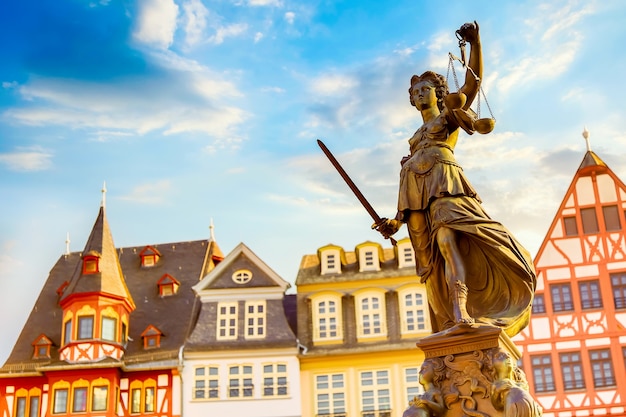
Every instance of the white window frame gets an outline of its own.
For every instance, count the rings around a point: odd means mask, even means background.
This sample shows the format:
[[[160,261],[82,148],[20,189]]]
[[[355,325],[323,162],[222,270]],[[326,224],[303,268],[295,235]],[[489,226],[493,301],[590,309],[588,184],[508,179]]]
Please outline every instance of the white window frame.
[[[360,294],[356,297],[357,329],[358,338],[369,338],[387,336],[386,315],[385,294],[381,292],[368,292]]]
[[[194,367],[194,385],[192,389],[192,398],[195,400],[215,400],[219,399],[219,367],[216,365],[208,365],[206,366],[198,366]],[[199,392],[203,392],[201,396],[197,396]],[[201,381],[201,385],[197,383]]]
[[[398,243],[397,247],[398,255],[398,264],[399,268],[412,267],[416,266],[414,250],[410,242],[405,243]]]
[[[247,398],[254,398],[253,372],[253,368],[251,364],[244,364],[238,365],[234,364],[228,366],[228,398],[238,399]],[[238,395],[232,395],[235,391]],[[237,373],[232,371],[237,370]]]
[[[321,275],[332,274],[341,273],[341,260],[340,251],[337,249],[329,249],[322,252],[321,257]]]
[[[347,395],[345,389],[345,375],[342,373],[326,374],[315,375],[314,383],[315,397],[315,403],[316,415],[346,415],[347,401]]]
[[[428,305],[425,288],[412,287],[398,292],[398,298],[400,310],[401,322],[401,335],[407,335],[419,334],[431,331],[430,325]]]
[[[375,246],[368,246],[359,248],[359,272],[374,271],[379,271],[380,269],[379,248]]]
[[[335,341],[343,339],[342,306],[341,297],[337,295],[321,297],[314,299],[312,303],[312,311],[314,327],[313,342],[327,341]]]
[[[266,316],[267,306],[265,300],[259,300],[255,301],[247,301],[245,304],[245,339],[258,339],[265,338],[267,333],[266,322],[267,324]]]
[[[423,388],[419,381],[419,367],[408,367],[403,369],[405,391],[406,395],[406,402],[413,401],[414,397],[424,392]]]
[[[287,364],[282,362],[278,363],[269,363],[263,364],[263,380],[262,397],[284,397],[288,395],[288,383]]]
[[[359,390],[361,402],[361,416],[379,416],[381,411],[391,411],[391,391],[390,376],[391,372],[388,370],[370,370],[359,372]]]
[[[217,306],[217,325],[216,340],[236,340],[238,335],[238,302],[220,302]]]

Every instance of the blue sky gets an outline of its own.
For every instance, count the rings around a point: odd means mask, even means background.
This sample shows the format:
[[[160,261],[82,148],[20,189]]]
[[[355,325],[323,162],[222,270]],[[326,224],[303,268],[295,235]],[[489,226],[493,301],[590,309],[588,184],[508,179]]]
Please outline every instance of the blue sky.
[[[103,181],[107,187],[107,214],[117,246],[132,246],[208,238],[212,218],[216,240],[226,254],[242,241],[283,277],[293,283],[302,256],[332,242],[350,250],[367,239],[390,245],[369,228],[371,221],[317,147],[315,139],[323,139],[383,217],[395,215],[399,161],[408,151],[407,140],[420,125],[419,113],[409,105],[407,92],[410,75],[430,69],[446,75],[448,51],[459,55],[454,32],[465,21],[479,21],[484,54],[484,89],[497,121],[493,134],[461,136],[456,154],[491,216],[503,222],[534,255],[586,150],[581,131],[588,127],[592,148],[625,180],[626,133],[624,72],[626,4],[620,1],[446,1],[446,8],[433,1],[209,0],[65,0],[9,1],[0,17],[0,196],[3,202],[0,220],[0,306],[7,319],[0,322],[0,363],[7,357],[51,267],[64,251],[67,232],[71,250],[81,251],[98,212]]]

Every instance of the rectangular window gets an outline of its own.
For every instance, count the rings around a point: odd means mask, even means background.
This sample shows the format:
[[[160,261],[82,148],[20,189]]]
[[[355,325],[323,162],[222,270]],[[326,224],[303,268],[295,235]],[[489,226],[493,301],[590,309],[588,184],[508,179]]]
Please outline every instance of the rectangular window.
[[[365,254],[365,265],[370,267],[374,265],[374,255],[372,251],[366,251]]]
[[[566,237],[567,236],[574,236],[578,235],[578,231],[577,226],[576,219],[575,215],[570,217],[564,217],[563,220],[565,232]]]
[[[531,356],[531,362],[535,387],[535,392],[539,393],[555,391],[555,387],[552,364],[550,355],[540,355],[536,356]]]
[[[425,296],[419,292],[411,292],[404,294],[401,308],[404,318],[402,325],[402,333],[414,333],[426,330],[426,323],[425,318],[427,313],[426,309]]]
[[[92,411],[107,411],[108,391],[108,387],[104,386],[94,386],[92,392]]]
[[[66,345],[70,343],[71,341],[72,321],[73,320],[69,320],[65,323],[64,330],[64,345]]]
[[[287,368],[286,364],[277,363],[279,364],[268,364],[263,366],[263,396],[283,396],[287,395]]]
[[[598,350],[590,351],[589,353],[595,388],[612,387],[616,384],[610,352],[608,349]]]
[[[359,336],[364,337],[383,335],[385,332],[383,320],[384,315],[383,310],[384,305],[379,296],[372,296],[368,297],[364,297],[360,300],[359,307],[360,325],[358,326],[359,330]]]
[[[246,365],[238,365],[229,367],[229,398],[236,398],[253,397],[252,371],[252,366]]]
[[[74,388],[73,393],[72,412],[76,413],[79,412],[87,412],[87,387],[80,387],[78,388]]]
[[[154,412],[155,408],[155,388],[153,387],[146,387],[145,390],[145,395],[144,412],[146,413],[150,413]]]
[[[245,333],[247,339],[254,338],[261,338],[265,337],[266,309],[266,305],[265,301],[257,301],[255,302],[246,302],[245,309],[245,318],[246,328]]]
[[[328,254],[326,257],[326,266],[328,271],[331,272],[335,270],[336,268],[336,259],[334,254]]]
[[[324,339],[337,339],[340,337],[338,319],[339,314],[338,303],[333,300],[324,300],[318,302],[316,311],[317,325],[315,330],[317,340]]]
[[[29,413],[29,417],[38,417],[39,415],[39,411],[40,397],[38,396],[32,396],[31,398],[30,396]]]
[[[532,313],[535,314],[541,314],[546,313],[545,301],[544,296],[543,294],[535,294],[534,297],[532,307]]]
[[[413,251],[411,247],[407,246],[403,249],[404,264],[409,265],[415,264],[414,263]]]
[[[329,375],[317,375],[315,379],[316,416],[332,415],[334,417],[346,417],[346,411],[345,388],[343,374],[333,374]]]
[[[616,309],[622,309],[626,308],[626,273],[622,272],[618,273],[610,274],[614,301],[614,305]]]
[[[93,330],[94,316],[82,316],[78,318],[78,340],[90,339],[94,338],[93,337]]]
[[[16,403],[16,417],[26,417],[26,398],[24,397],[18,397]]]
[[[590,207],[592,208],[587,208],[581,209],[581,217],[583,228],[583,232],[586,234],[597,233],[599,230],[598,224],[595,207]]]
[[[584,378],[583,375],[581,358],[579,352],[560,353],[560,359],[564,388],[566,390],[577,390],[585,388]]]
[[[67,413],[67,409],[68,391],[67,389],[55,389],[54,392],[54,398],[53,413],[56,414]]]
[[[201,367],[195,368],[194,387],[194,399],[215,399],[219,398],[219,388],[218,384],[219,380],[218,375],[218,366],[208,366],[206,367]]]
[[[573,311],[574,309],[571,291],[571,287],[569,283],[562,284],[555,284],[550,286],[551,293],[552,297],[552,306],[554,312]]]
[[[116,341],[116,337],[117,319],[108,317],[102,317],[102,339],[109,341]]]
[[[135,414],[141,412],[141,389],[139,388],[135,388],[131,390],[131,413]]]
[[[600,289],[600,285],[598,280],[593,280],[591,281],[579,282],[579,289],[581,301],[581,309],[594,309],[603,307]]]
[[[389,378],[389,373],[386,369],[379,371],[368,371],[360,373],[361,405],[361,417],[386,417],[391,415],[385,411],[390,409],[390,392],[391,388]]]
[[[611,205],[609,206],[603,206],[602,208],[605,225],[607,231],[616,231],[621,230],[621,223],[620,223],[618,207],[615,205]]]
[[[405,368],[404,372],[405,376],[406,399],[406,403],[412,400],[423,391],[419,382],[419,368]]]
[[[237,319],[238,321],[237,303],[218,303],[218,314],[217,318],[218,324],[218,340],[237,340]]]

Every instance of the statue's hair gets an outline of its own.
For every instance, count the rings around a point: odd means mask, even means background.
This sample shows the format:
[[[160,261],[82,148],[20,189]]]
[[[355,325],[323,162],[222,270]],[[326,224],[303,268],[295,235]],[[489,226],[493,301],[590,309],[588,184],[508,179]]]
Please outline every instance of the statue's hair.
[[[432,71],[426,71],[421,76],[413,75],[411,78],[409,90],[409,97],[411,105],[415,106],[412,96],[411,91],[414,85],[419,82],[426,81],[431,83],[435,88],[437,99],[437,104],[440,111],[444,110],[443,109],[443,99],[449,92],[447,81],[445,77]]]
[[[445,374],[446,368],[444,362],[439,358],[429,358],[424,360],[422,367],[427,364],[432,364],[434,373],[433,378],[433,383],[438,387],[439,383],[445,379],[446,373]]]

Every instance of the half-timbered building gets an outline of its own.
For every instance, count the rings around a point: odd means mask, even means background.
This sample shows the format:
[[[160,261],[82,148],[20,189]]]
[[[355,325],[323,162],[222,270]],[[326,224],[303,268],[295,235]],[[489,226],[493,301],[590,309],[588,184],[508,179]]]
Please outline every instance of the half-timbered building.
[[[588,148],[555,216],[535,259],[538,282],[530,326],[514,339],[523,352],[523,362],[533,395],[543,405],[545,417],[607,415],[622,416],[626,415],[626,200],[626,186],[602,160],[599,156]]]

